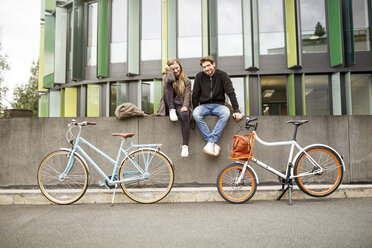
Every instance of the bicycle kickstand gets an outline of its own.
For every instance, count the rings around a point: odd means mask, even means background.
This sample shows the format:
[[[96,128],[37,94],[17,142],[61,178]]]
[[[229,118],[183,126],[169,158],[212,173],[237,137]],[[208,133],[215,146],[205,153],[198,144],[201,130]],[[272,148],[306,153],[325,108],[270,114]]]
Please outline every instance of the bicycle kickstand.
[[[279,202],[281,199],[288,190],[289,200],[289,205],[292,205],[292,197],[293,185],[292,180],[289,180],[288,183],[287,187],[285,188],[277,199]]]
[[[115,184],[114,192],[113,193],[111,207],[115,206],[114,205],[114,200],[117,187],[117,184]]]

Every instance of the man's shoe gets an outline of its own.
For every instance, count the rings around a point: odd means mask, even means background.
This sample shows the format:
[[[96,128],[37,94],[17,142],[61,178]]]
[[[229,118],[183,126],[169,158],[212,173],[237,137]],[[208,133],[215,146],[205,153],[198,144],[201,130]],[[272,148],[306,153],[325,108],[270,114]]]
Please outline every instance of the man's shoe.
[[[169,116],[171,121],[177,121],[178,119],[176,112],[176,110],[174,109],[170,109],[169,112]]]
[[[204,152],[211,156],[215,157],[216,156],[215,149],[214,151],[215,147],[214,145],[216,144],[208,142],[204,148],[203,149]]]
[[[219,147],[215,142],[214,144],[214,148],[215,156],[219,156],[221,151],[221,147]]]
[[[188,146],[187,145],[183,145],[182,148],[181,153],[181,157],[188,157],[189,153],[188,150]]]

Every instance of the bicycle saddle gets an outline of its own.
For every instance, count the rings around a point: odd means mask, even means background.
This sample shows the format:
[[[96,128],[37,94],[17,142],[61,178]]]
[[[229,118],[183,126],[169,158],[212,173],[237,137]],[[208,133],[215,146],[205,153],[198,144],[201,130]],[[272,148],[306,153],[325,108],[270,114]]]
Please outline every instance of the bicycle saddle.
[[[293,124],[297,126],[299,126],[303,124],[308,122],[308,120],[290,120],[286,122],[289,123]]]
[[[136,134],[132,133],[112,133],[112,136],[119,136],[125,138],[129,138],[134,136]]]

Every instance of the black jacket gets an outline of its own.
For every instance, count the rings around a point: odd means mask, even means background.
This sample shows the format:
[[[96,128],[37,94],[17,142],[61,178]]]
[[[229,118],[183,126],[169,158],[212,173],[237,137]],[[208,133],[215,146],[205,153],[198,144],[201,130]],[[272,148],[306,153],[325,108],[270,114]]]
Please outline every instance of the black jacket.
[[[227,94],[230,99],[232,106],[234,110],[234,113],[239,112],[239,107],[234,89],[231,81],[228,75],[224,72],[220,70],[216,69],[211,79],[207,74],[206,75],[203,71],[198,73],[195,78],[192,97],[193,107],[196,108],[200,104],[214,103],[219,104],[225,104],[225,94]]]

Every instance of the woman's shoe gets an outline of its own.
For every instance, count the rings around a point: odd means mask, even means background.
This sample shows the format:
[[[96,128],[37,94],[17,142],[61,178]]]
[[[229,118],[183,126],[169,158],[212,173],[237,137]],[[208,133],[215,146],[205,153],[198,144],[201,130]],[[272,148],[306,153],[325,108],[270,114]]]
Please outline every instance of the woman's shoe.
[[[188,146],[187,145],[183,145],[182,148],[181,153],[181,157],[188,157],[189,153],[188,150]]]
[[[171,121],[177,121],[178,119],[176,112],[176,110],[174,109],[170,109],[169,112],[169,116]]]

